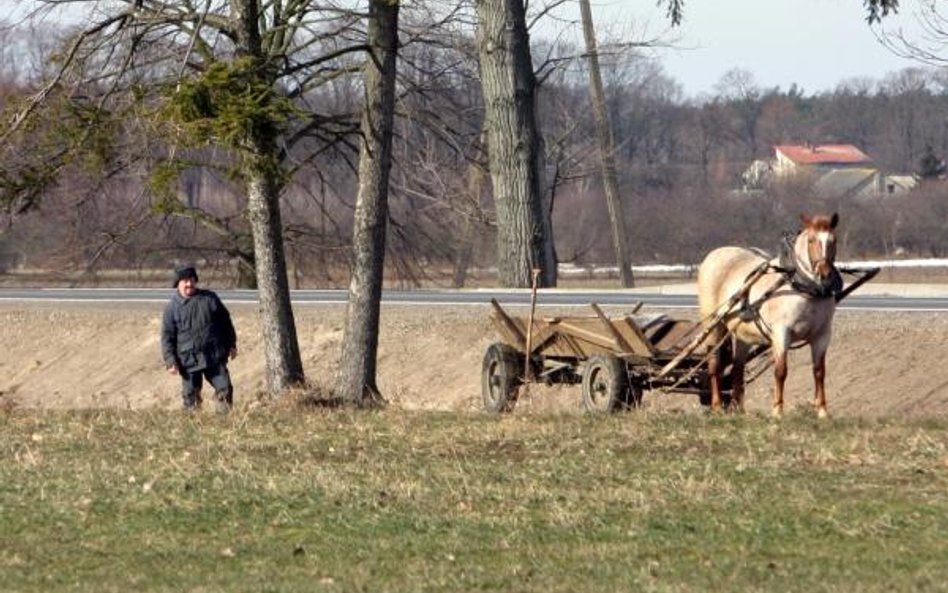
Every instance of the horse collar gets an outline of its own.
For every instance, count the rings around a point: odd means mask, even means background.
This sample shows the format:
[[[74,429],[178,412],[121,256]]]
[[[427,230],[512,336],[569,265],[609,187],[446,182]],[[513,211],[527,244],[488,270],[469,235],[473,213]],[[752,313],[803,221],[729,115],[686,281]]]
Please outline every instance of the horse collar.
[[[822,281],[817,281],[807,276],[802,275],[797,269],[790,280],[791,286],[796,291],[815,298],[825,298],[834,297],[842,291],[843,287],[843,283],[841,275],[835,267],[833,267],[828,277]]]
[[[798,292],[814,298],[823,298],[834,297],[842,291],[844,283],[838,270],[833,266],[829,275],[820,282],[800,268],[799,260],[794,253],[794,243],[798,234],[790,233],[784,233],[780,246],[778,271],[788,279],[792,288]]]

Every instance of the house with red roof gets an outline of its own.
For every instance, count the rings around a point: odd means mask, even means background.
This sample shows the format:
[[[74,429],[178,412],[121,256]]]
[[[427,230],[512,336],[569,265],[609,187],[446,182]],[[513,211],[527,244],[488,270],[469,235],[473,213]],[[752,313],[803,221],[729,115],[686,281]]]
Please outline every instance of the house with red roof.
[[[802,145],[774,145],[775,156],[772,169],[778,177],[798,173],[804,170],[818,171],[822,169],[863,168],[872,168],[872,159],[858,148],[850,144]]]
[[[742,176],[744,192],[758,192],[771,182],[800,175],[807,175],[812,181],[813,192],[832,197],[866,197],[906,191],[914,185],[905,183],[904,176],[890,178],[876,168],[871,157],[852,144],[826,144],[822,145],[800,144],[784,144],[774,146],[774,159],[754,161]]]

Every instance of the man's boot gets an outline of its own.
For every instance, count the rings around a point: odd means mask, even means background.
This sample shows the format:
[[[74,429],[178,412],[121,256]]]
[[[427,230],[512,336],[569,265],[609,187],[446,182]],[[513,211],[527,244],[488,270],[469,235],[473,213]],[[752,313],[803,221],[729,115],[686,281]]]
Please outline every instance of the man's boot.
[[[202,399],[200,389],[191,394],[183,394],[183,407],[185,411],[195,412],[200,410],[202,403]]]
[[[231,411],[233,403],[233,390],[231,387],[230,389],[218,391],[216,392],[217,404],[217,411],[221,414],[227,414]]]

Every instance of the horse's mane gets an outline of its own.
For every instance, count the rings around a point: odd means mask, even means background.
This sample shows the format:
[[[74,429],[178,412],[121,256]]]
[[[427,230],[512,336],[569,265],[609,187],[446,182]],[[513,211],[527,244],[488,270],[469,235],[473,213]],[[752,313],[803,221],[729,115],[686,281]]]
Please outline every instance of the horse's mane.
[[[825,215],[816,215],[808,219],[809,225],[818,231],[823,231],[830,232],[834,227],[831,216]]]

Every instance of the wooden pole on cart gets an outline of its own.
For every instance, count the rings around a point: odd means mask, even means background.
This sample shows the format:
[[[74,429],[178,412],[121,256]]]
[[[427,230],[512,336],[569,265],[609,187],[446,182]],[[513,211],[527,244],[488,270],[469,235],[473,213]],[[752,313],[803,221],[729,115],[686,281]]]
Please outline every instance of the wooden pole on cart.
[[[839,302],[863,284],[876,276],[882,268],[876,267],[863,270],[859,270],[846,268],[839,268],[839,272],[854,274],[863,273],[860,277],[839,293],[836,295],[835,299],[837,303]]]
[[[541,269],[533,268],[532,273],[531,306],[528,320],[525,350],[525,371],[524,377],[525,383],[530,383],[533,379],[531,360],[532,340],[533,333],[532,329],[533,325],[537,295],[538,279]]]

